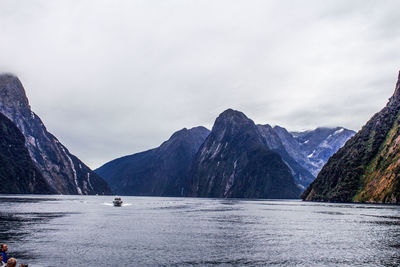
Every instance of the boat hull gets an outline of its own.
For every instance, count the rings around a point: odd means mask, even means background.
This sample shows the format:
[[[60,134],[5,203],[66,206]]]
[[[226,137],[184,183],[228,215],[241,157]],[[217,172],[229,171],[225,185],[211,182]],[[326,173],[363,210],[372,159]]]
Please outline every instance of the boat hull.
[[[122,206],[122,202],[113,202],[113,205],[117,207],[121,207]]]

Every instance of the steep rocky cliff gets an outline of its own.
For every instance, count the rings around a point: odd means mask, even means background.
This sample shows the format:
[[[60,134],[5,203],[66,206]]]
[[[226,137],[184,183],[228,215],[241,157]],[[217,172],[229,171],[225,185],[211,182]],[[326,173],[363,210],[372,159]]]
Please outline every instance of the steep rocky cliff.
[[[272,127],[268,125],[257,125],[268,146],[280,155],[284,161],[289,167],[298,185],[304,190],[314,179],[328,159],[354,135],[354,131],[346,129],[342,127],[330,128],[315,128],[317,129],[301,132],[288,132],[285,128],[278,126]]]
[[[370,202],[400,203],[400,126],[400,75],[393,95],[389,100],[385,108],[373,116],[359,132],[347,142],[345,146],[329,159],[327,164],[323,168],[316,179],[307,189],[302,196],[303,200],[349,202],[355,201]]]
[[[300,192],[288,167],[283,161],[279,154],[269,148],[264,138],[255,124],[242,113],[231,109],[229,109],[220,114],[216,120],[211,132],[197,153],[192,165],[191,174],[192,179],[190,195],[198,197],[261,198],[297,198]]]
[[[0,193],[5,194],[37,194],[54,193],[33,162],[25,145],[25,138],[17,127],[6,117],[0,113]]]
[[[154,149],[113,160],[95,170],[100,175],[105,178],[115,193],[125,195],[169,196],[183,196],[188,187],[189,179],[188,174],[193,158],[201,145],[208,135],[210,131],[203,127],[196,127],[191,129],[183,129],[175,133],[159,147]]]
[[[276,125],[273,129],[279,137],[285,149],[291,158],[293,159],[312,174],[314,178],[312,179],[304,180],[309,183],[303,183],[301,184],[307,186],[312,182],[328,159],[354,135],[354,131],[346,129],[342,127],[330,128],[318,128],[311,130],[300,132],[289,132],[284,128]]]
[[[290,137],[283,137],[278,135],[277,127],[272,128],[269,124],[265,125],[257,125],[259,131],[267,145],[270,149],[276,152],[281,156],[283,160],[288,166],[291,172],[295,179],[296,183],[303,190],[316,178],[307,168],[302,166],[299,162],[306,161],[307,157],[305,157],[303,153],[301,153],[300,147],[291,135],[283,128],[278,127],[283,130],[281,131],[286,131]],[[293,150],[292,153],[294,155],[290,155],[287,150],[282,143],[288,139],[293,139],[294,143],[290,149],[294,149],[297,145],[299,150],[295,151]]]
[[[76,157],[69,153],[68,149],[64,146],[51,134],[46,129],[41,120],[31,109],[23,87],[18,78],[9,74],[0,74],[0,112],[9,118],[20,129],[26,140],[26,146],[33,161],[51,189],[56,193],[69,194],[110,194],[111,190],[104,180],[92,171]]]
[[[311,172],[316,176],[332,155],[338,151],[351,137],[355,135],[354,131],[346,129],[342,127],[328,128],[324,127],[320,127],[313,130],[301,132],[293,132],[291,133],[298,143],[299,145],[299,151],[301,151],[303,155],[305,155],[311,164]]]

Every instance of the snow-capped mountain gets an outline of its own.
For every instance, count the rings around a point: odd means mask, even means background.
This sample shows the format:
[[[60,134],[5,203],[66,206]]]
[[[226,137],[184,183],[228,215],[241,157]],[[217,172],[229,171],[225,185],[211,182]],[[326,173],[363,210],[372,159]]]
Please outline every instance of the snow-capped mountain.
[[[315,176],[317,176],[319,172],[331,156],[347,142],[351,137],[355,135],[354,131],[346,129],[342,127],[330,128],[322,128],[322,127],[314,130],[302,132],[293,132],[291,133],[299,145],[301,153],[308,159],[311,165],[309,168],[310,172]]]

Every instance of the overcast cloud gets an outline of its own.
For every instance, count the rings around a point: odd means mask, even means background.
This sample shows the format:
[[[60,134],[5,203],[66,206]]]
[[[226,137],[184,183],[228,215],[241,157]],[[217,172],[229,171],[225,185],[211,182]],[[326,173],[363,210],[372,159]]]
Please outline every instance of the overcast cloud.
[[[325,1],[257,1],[253,0],[235,1],[146,0],[142,1],[70,1],[0,0],[0,71],[16,73],[24,85],[33,110],[41,117],[48,129],[73,153],[94,169],[114,158],[156,147],[176,130],[201,125],[211,128],[216,117],[227,108],[239,109],[257,123],[279,125],[292,130],[311,129],[320,126],[342,126],[357,130],[376,112],[382,108],[392,94],[400,65],[400,1]]]

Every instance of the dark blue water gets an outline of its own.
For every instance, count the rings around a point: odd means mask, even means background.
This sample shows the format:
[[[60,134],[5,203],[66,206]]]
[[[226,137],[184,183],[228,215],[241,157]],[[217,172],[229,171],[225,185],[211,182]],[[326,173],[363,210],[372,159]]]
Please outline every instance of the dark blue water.
[[[400,207],[385,205],[311,203],[298,201],[239,200],[143,197],[122,197],[128,205],[118,208],[111,205],[113,197],[78,196],[4,196],[0,197],[0,242],[8,243],[9,255],[17,257],[19,263],[28,263],[33,266],[251,266],[400,266]]]

